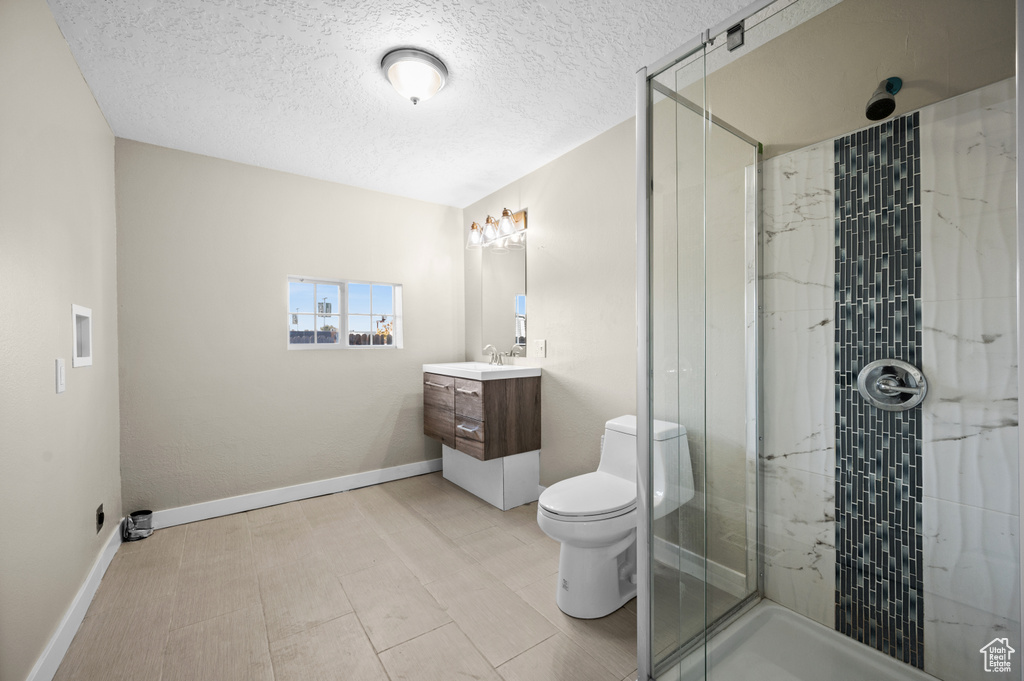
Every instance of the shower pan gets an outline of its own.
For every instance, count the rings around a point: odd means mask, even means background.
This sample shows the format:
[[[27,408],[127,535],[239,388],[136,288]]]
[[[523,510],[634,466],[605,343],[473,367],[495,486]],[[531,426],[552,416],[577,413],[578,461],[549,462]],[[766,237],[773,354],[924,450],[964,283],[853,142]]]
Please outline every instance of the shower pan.
[[[1020,678],[1021,612],[1017,294],[1016,20],[1014,0],[831,0],[763,0],[637,73],[638,258],[638,507],[638,596],[638,678],[665,681],[944,679]],[[650,425],[656,418],[686,427],[696,495],[677,512],[655,520],[650,513]]]

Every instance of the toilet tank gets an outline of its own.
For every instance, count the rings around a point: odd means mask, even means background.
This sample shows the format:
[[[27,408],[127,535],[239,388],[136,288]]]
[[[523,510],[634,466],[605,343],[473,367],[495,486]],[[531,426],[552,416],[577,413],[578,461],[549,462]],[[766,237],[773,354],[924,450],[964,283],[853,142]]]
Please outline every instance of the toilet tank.
[[[636,433],[636,417],[632,415],[626,415],[607,421],[603,437],[601,455],[598,471],[606,473],[634,482],[636,481],[637,456]]]
[[[690,457],[685,427],[676,423],[654,420],[652,431],[652,469],[653,487],[650,495],[653,513],[653,518],[660,518],[676,510],[694,497],[694,486],[692,464]]]
[[[653,453],[652,462],[653,488],[651,496],[654,518],[660,518],[677,509],[694,497],[693,473],[689,453],[685,428],[679,424],[655,420],[653,424]],[[628,415],[609,420],[606,425],[600,463],[598,470],[632,481],[636,481],[636,416]]]

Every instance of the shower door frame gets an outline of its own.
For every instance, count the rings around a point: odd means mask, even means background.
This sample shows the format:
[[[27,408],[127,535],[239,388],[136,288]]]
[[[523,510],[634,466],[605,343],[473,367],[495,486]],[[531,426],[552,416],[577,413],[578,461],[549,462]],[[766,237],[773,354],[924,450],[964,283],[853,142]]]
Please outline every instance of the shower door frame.
[[[637,263],[637,499],[639,508],[637,534],[637,656],[639,681],[652,680],[653,664],[652,650],[650,474],[651,438],[650,426],[653,377],[650,369],[651,345],[650,292],[651,288],[650,247],[650,221],[652,181],[650,162],[652,157],[651,138],[651,82],[654,77],[710,44],[713,39],[777,0],[757,0],[738,13],[701,33],[670,54],[636,72]],[[724,627],[764,595],[763,545],[763,477],[761,473],[761,447],[763,440],[761,410],[761,268],[761,169],[757,143],[733,127],[718,120],[704,107],[702,115],[706,125],[717,125],[753,144],[755,148],[753,231],[744,235],[748,271],[745,287],[745,318],[752,320],[746,329],[746,384],[753,387],[753,395],[748,394],[747,410],[752,396],[754,401],[754,427],[747,433],[747,455],[755,458],[755,518],[756,589],[717,621]],[[705,641],[711,623],[705,621]],[[750,352],[751,341],[755,352]]]
[[[1024,50],[1022,50],[1021,37],[1024,33],[1024,0],[1016,0],[1016,70],[1015,74],[1016,96],[1016,172],[1017,266],[1016,294],[1017,298],[1017,337],[1018,391],[1020,385],[1024,385],[1024,367],[1019,360],[1024,353],[1024,325],[1021,320],[1024,315],[1024,306],[1021,299],[1021,274],[1024,261],[1024,222],[1021,212],[1021,198],[1024,194],[1024,160],[1021,155],[1021,141],[1024,136],[1024,118],[1021,114],[1024,97],[1021,90],[1021,72],[1024,67]],[[1018,486],[1024,479],[1024,450],[1022,446],[1019,429],[1024,417],[1024,407],[1018,398]],[[1019,566],[1024,566],[1024,543],[1019,541],[1024,534],[1024,498],[1018,492],[1018,518]],[[1019,611],[1021,617],[1020,621],[1024,624],[1024,597],[1022,597]],[[1024,569],[1020,569],[1021,593],[1024,594]]]

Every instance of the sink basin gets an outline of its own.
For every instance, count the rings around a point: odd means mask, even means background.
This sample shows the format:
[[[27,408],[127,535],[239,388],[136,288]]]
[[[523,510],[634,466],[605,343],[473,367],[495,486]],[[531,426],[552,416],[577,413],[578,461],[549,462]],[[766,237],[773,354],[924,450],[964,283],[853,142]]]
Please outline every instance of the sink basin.
[[[424,372],[480,381],[541,376],[541,368],[510,365],[493,365],[483,362],[460,362],[456,363],[424,364],[422,368]]]

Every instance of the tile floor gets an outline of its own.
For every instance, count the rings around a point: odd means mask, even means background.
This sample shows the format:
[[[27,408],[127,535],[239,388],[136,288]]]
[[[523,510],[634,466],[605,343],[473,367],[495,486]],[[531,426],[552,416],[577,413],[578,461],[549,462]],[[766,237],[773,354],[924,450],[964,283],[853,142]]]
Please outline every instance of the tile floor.
[[[438,473],[351,491],[160,530],[146,540],[122,545],[103,579],[85,619],[57,673],[56,680],[195,681],[274,681],[346,679],[393,681],[467,679],[518,681],[616,681],[636,679],[636,600],[604,619],[574,620],[559,611],[554,601],[559,547],[536,527],[536,503],[503,513],[444,480]]]
[[[683,573],[656,561],[653,565],[652,603],[652,651],[655,665],[673,654],[676,650],[702,633],[706,627],[705,615],[709,623],[715,621],[740,602],[742,598],[705,583],[701,580],[688,574]],[[632,608],[635,600],[628,605]]]

